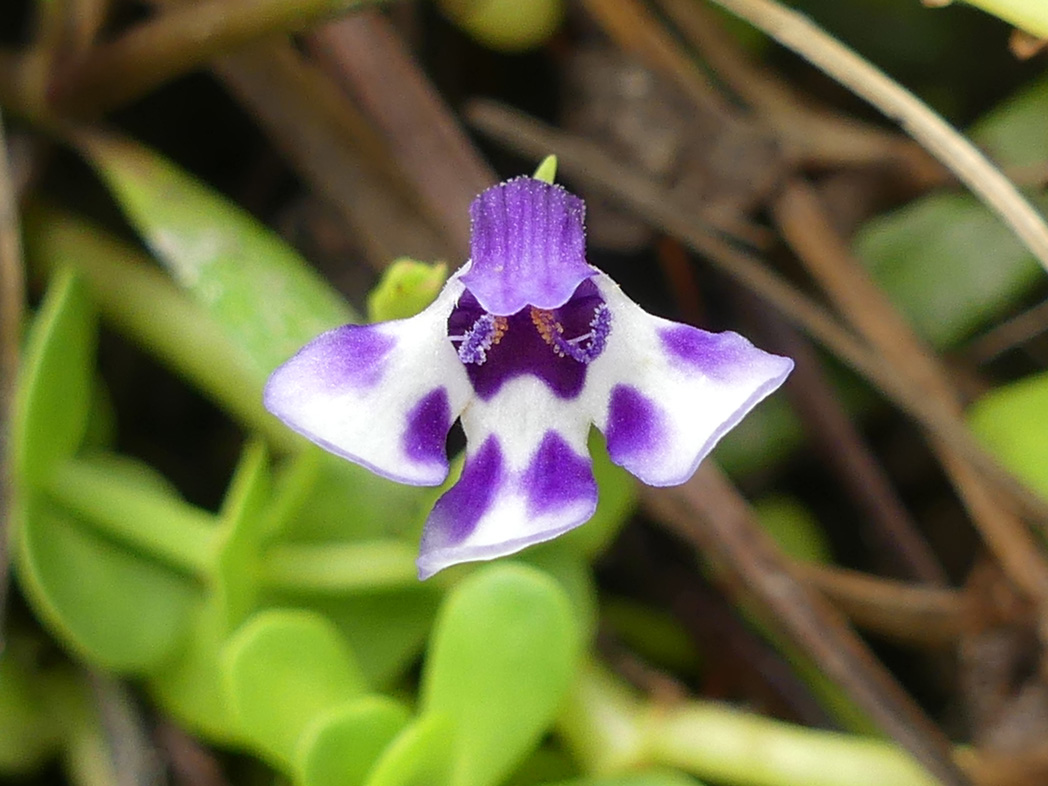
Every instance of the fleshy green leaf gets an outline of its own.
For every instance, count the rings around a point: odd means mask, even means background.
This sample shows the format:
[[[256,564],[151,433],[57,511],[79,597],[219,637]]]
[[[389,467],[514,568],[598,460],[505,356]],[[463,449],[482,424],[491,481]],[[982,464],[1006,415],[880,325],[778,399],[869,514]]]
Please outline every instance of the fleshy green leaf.
[[[245,348],[261,371],[268,374],[318,333],[356,319],[344,301],[281,239],[234,204],[154,152],[129,140],[95,133],[78,135],[78,146],[106,182],[131,221],[151,249],[180,284],[208,308],[236,342]]]
[[[85,435],[91,409],[97,322],[90,299],[82,282],[72,271],[64,271],[54,281],[32,326],[16,393],[12,440],[13,467],[18,483],[28,487],[39,487],[61,462],[75,454]]]
[[[967,418],[972,430],[1003,464],[1043,495],[1048,495],[1048,374],[1042,373],[996,389],[983,397],[970,408]]]
[[[454,730],[451,720],[444,716],[430,714],[421,716],[401,731],[385,750],[366,780],[365,786],[433,786],[437,784],[448,784],[453,763],[455,747],[453,738]]]
[[[422,705],[425,712],[448,717],[453,725],[455,750],[451,786],[488,786],[504,779],[537,743],[552,722],[577,668],[581,633],[565,593],[554,581],[539,571],[519,564],[491,564],[473,573],[449,594],[436,623],[423,676]]]
[[[593,777],[560,782],[548,786],[701,786],[700,782],[692,777],[675,771],[662,770],[645,773],[634,773],[615,776]]]
[[[321,715],[362,694],[366,686],[351,652],[336,628],[325,617],[303,610],[270,610],[257,613],[230,639],[222,655],[222,671],[230,702],[243,739],[280,767],[290,766],[298,740],[307,727]]]
[[[18,510],[17,537],[18,577],[33,606],[65,643],[95,665],[121,673],[145,674],[158,667],[185,640],[190,614],[198,598],[190,580],[149,559],[130,552],[90,532],[83,522],[35,497],[23,500]]]
[[[361,786],[385,749],[409,722],[410,714],[404,706],[384,696],[365,696],[352,701],[320,719],[304,734],[296,756],[296,770],[298,782],[303,786]]]
[[[377,687],[387,686],[403,674],[422,651],[436,614],[441,592],[439,587],[416,583],[412,588],[345,597],[302,594],[272,596],[271,602],[305,606],[322,613],[337,626],[349,644],[368,683]]]

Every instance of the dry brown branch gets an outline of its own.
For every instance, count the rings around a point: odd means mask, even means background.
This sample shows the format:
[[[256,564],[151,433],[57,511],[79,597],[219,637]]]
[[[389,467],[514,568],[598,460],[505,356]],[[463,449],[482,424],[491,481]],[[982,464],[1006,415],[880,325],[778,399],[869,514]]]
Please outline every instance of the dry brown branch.
[[[772,0],[712,0],[739,16],[804,58],[891,118],[948,168],[988,206],[1000,216],[1048,272],[1048,226],[1043,218],[991,161],[969,141],[915,96],[862,57],[829,35],[806,17]]]
[[[140,97],[161,84],[201,66],[213,58],[274,34],[296,32],[324,19],[376,0],[204,0],[184,6],[177,6],[158,14],[155,18],[137,25],[112,42],[95,48],[83,64],[61,75],[54,86],[56,105],[65,111],[83,115],[99,114]]]
[[[12,496],[11,473],[8,461],[12,406],[19,363],[19,345],[25,308],[25,278],[20,238],[20,224],[9,162],[9,152],[2,116],[0,116],[0,652],[4,647],[4,626],[9,578],[9,530]]]
[[[721,567],[737,575],[744,585],[759,598],[767,614],[766,623],[785,632],[889,734],[916,757],[919,762],[944,783],[959,786],[970,782],[952,761],[950,743],[875,658],[833,607],[803,586],[757,522],[744,499],[711,461],[704,462],[690,481],[678,487],[642,489],[642,502],[656,517]]]
[[[372,265],[380,268],[399,255],[410,254],[422,259],[437,259],[451,252],[451,245],[430,225],[420,217],[410,189],[390,162],[386,145],[328,76],[298,53],[289,41],[276,40],[246,48],[216,60],[213,68],[237,99],[253,114],[287,160],[317,192],[329,200],[363,246]]]
[[[904,643],[925,647],[940,647],[955,643],[960,634],[967,604],[963,594],[956,590],[923,586],[885,579],[846,569],[798,562],[793,566],[797,576],[808,586],[819,591],[857,626]]]
[[[474,197],[497,180],[495,173],[488,167],[428,79],[420,70],[388,20],[376,11],[366,10],[316,29],[308,38],[309,47],[348,94],[353,95],[384,137],[392,155],[426,213],[447,238],[453,265],[469,257],[470,230],[467,213]]]
[[[799,177],[789,183],[775,203],[773,213],[787,241],[840,311],[901,374],[908,376],[941,412],[961,424],[962,409],[959,395],[931,350],[920,341],[852,254],[843,239],[836,232],[816,192]],[[1034,599],[1042,610],[1048,607],[1048,567],[1035,540],[1022,521],[1004,506],[965,455],[937,438],[932,444],[984,539],[1013,581]]]

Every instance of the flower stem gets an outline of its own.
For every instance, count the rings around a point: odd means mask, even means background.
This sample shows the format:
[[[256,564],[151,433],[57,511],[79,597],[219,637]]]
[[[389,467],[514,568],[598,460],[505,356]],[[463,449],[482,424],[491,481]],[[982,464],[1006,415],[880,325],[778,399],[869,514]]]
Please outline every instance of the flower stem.
[[[906,753],[888,741],[818,730],[774,720],[709,701],[685,701],[667,706],[653,702],[645,704],[613,675],[593,663],[584,667],[559,723],[559,730],[570,750],[587,770],[598,773],[617,773],[643,766],[671,766],[710,780],[749,786],[864,786],[883,783],[895,786],[934,786],[937,782]]]

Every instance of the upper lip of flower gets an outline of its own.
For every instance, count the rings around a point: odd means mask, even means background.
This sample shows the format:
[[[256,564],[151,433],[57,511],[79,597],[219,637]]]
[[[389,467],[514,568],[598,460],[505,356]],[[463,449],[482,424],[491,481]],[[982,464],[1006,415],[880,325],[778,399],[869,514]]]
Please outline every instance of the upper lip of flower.
[[[610,457],[649,485],[671,485],[685,481],[722,436],[789,375],[793,361],[763,352],[735,333],[713,334],[651,316],[627,298],[612,280],[584,260],[583,202],[562,188],[529,178],[513,179],[482,193],[473,204],[472,260],[450,278],[435,302],[414,318],[373,325],[343,327],[321,335],[273,373],[266,387],[265,406],[292,427],[326,448],[397,481],[421,485],[439,485],[449,472],[444,440],[454,420],[460,417],[468,443],[462,477],[434,506],[423,535],[419,564],[421,578],[458,562],[501,556],[551,538],[589,519],[598,499],[586,446],[591,423],[605,433]]]

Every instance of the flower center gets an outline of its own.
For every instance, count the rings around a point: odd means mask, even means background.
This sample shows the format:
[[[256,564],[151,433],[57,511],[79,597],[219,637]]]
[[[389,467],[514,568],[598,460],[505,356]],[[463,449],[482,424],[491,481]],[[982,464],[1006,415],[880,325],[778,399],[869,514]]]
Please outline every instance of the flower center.
[[[572,398],[581,390],[587,366],[604,351],[611,331],[611,313],[593,282],[585,281],[578,287],[570,300],[558,309],[542,309],[529,306],[509,316],[497,316],[486,312],[467,289],[448,320],[448,335],[478,394],[483,398],[493,395],[504,381],[520,375],[531,374],[543,380],[559,397]]]

